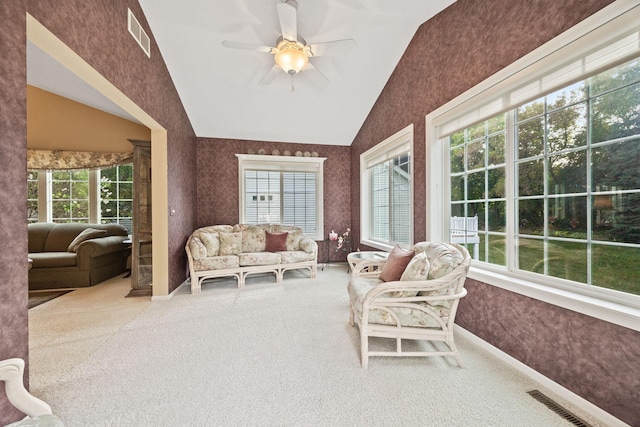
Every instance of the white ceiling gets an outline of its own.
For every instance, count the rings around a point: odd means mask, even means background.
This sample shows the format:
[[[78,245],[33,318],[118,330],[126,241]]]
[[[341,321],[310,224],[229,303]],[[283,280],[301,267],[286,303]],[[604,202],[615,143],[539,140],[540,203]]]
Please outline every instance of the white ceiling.
[[[351,144],[419,25],[451,4],[456,0],[298,0],[298,32],[309,44],[353,38],[358,46],[353,54],[316,57],[311,59],[312,64],[328,78],[329,84],[320,84],[304,70],[294,78],[295,91],[291,91],[291,78],[283,72],[267,87],[257,84],[273,65],[273,54],[225,48],[220,44],[224,39],[273,47],[281,34],[276,5],[281,0],[139,0],[196,135],[202,137],[322,144],[347,146]],[[103,97],[33,45],[28,45],[28,83],[131,120],[131,117]],[[151,55],[159,54],[152,49]]]

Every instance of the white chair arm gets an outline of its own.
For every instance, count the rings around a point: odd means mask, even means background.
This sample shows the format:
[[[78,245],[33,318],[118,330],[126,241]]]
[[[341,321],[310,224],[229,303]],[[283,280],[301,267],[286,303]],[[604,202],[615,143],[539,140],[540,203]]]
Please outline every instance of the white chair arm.
[[[363,260],[356,263],[351,263],[352,273],[354,276],[363,277],[374,278],[378,278],[386,262],[386,259],[372,259],[370,260]]]
[[[25,388],[23,383],[24,367],[24,360],[17,358],[13,358],[0,361],[0,381],[5,381],[5,387],[6,395],[10,403],[16,408],[28,416],[33,417],[52,414],[51,407],[46,403],[30,394]]]

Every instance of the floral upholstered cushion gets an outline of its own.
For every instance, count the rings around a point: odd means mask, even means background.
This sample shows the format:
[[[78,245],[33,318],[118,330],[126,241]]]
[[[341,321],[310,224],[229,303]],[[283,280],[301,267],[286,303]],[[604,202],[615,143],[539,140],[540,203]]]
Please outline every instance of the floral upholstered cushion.
[[[304,251],[308,253],[313,253],[317,247],[317,243],[312,239],[304,237],[302,238],[301,238],[299,243],[300,249],[300,250]]]
[[[286,251],[286,244],[288,233],[286,232],[276,233],[266,232],[266,251],[273,252]]]
[[[387,282],[400,280],[401,277],[406,267],[414,256],[415,252],[413,250],[407,251],[396,245],[389,254],[388,258],[384,265],[381,273],[379,277],[381,281]]]
[[[199,260],[194,260],[193,266],[196,271],[223,270],[228,269],[235,268],[239,267],[239,260],[238,256],[234,255],[228,256],[221,256],[209,257]]]
[[[430,264],[425,253],[423,252],[414,256],[409,263],[402,274],[400,281],[426,281],[429,271]],[[418,290],[414,291],[396,291],[390,294],[393,297],[410,297],[418,295]]]
[[[200,233],[200,238],[207,251],[207,256],[218,256],[220,251],[220,241],[218,232],[204,232]]]
[[[194,260],[198,260],[206,258],[208,253],[207,249],[199,237],[192,237],[189,243],[189,247],[192,256]]]
[[[418,305],[423,306],[424,309],[397,307],[391,310],[392,314],[386,311],[377,309],[370,310],[369,315],[369,322],[372,323],[392,325],[398,325],[395,319],[396,315],[401,325],[412,327],[439,327],[439,323],[434,316],[428,314],[428,311],[432,310],[436,313],[438,317],[442,318],[445,322],[449,315],[450,310],[443,307],[435,307],[429,306],[425,303],[418,303]]]
[[[284,264],[295,263],[299,262],[310,261],[314,259],[314,253],[308,253],[304,251],[284,251],[282,252],[278,252],[281,258],[281,262]]]
[[[300,249],[299,243],[302,236],[302,232],[300,231],[294,231],[292,232],[288,232],[286,243],[286,250],[289,251],[296,251]]]
[[[231,255],[237,255],[242,253],[242,232],[229,233],[219,232],[220,244],[220,256]]]
[[[433,313],[440,317],[448,318],[450,312],[449,307],[443,306],[433,306],[423,302],[417,302],[412,304],[415,308],[407,307],[398,307],[390,308],[389,311],[378,309],[369,310],[369,323],[373,323],[391,325],[397,325],[398,320],[402,326],[422,327],[439,327],[438,321],[434,318]],[[348,288],[349,297],[355,310],[360,317],[362,313],[364,301],[368,292],[380,283],[378,279],[362,277],[351,277]]]
[[[425,253],[419,253],[413,257],[405,269],[400,279],[402,281],[416,281],[427,280],[430,268],[430,263]]]
[[[240,267],[241,266],[272,265],[277,265],[281,263],[281,258],[279,254],[270,252],[255,252],[253,253],[243,253],[238,255]]]
[[[432,243],[424,250],[431,265],[429,272],[428,279],[436,279],[444,276],[450,272],[459,265],[463,258],[459,251],[451,245],[443,243]]]
[[[242,252],[260,252],[265,251],[266,243],[266,237],[264,228],[257,225],[247,224],[239,224],[234,227],[234,232],[242,232]]]

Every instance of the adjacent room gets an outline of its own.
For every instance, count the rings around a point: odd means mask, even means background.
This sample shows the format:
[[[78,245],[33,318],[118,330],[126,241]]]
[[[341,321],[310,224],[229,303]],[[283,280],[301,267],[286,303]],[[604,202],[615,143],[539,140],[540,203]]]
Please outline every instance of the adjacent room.
[[[5,283],[0,290],[0,425],[43,425],[535,425],[640,426],[640,147],[640,4],[639,0],[523,1],[260,0],[163,2],[143,0],[37,2],[9,0],[0,9],[3,77],[0,194],[7,206],[2,221],[6,244],[0,248]]]

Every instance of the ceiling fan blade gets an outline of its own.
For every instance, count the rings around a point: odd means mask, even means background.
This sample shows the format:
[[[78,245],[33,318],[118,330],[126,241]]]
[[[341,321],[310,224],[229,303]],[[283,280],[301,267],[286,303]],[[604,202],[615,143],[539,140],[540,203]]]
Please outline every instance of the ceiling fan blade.
[[[250,50],[259,51],[267,53],[275,53],[275,48],[266,46],[258,45],[247,43],[232,41],[225,40],[221,42],[223,46],[229,48],[243,49]]]
[[[282,69],[276,64],[274,64],[274,65],[263,77],[259,82],[260,85],[267,85],[271,83],[279,73]]]
[[[318,56],[338,54],[347,53],[353,52],[357,46],[357,45],[354,39],[345,39],[341,40],[337,40],[323,43],[318,43],[309,45],[310,52],[311,56]]]
[[[319,85],[323,86],[329,83],[329,79],[321,72],[310,62],[303,68],[303,73]]]
[[[297,26],[297,2],[294,0],[286,0],[285,2],[276,4],[283,38],[290,41],[298,41]]]

